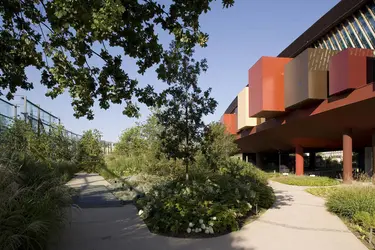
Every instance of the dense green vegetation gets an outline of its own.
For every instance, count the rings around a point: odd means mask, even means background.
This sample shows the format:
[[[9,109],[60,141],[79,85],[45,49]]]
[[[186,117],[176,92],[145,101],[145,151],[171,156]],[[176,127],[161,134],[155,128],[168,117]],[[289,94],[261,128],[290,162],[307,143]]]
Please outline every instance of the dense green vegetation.
[[[326,198],[326,205],[329,211],[334,213],[341,217],[351,228],[361,235],[361,239],[366,239],[370,245],[375,246],[375,242],[373,239],[373,230],[375,227],[375,187],[371,186],[358,186],[336,187],[332,187],[310,188],[306,190],[310,193]]]
[[[352,187],[344,187],[340,188],[333,192],[328,196],[327,205],[328,209],[333,212],[341,216],[350,218],[354,216],[358,212],[362,211],[371,213],[371,214],[375,212],[375,187],[368,187],[354,186]]]
[[[291,185],[302,186],[327,186],[338,185],[340,182],[338,180],[327,177],[323,177],[297,176],[293,175],[283,176],[280,175],[273,177],[269,175],[271,178],[271,180],[285,184]]]
[[[125,58],[128,65],[133,62],[133,66],[139,74],[144,74],[149,70],[156,71],[157,78],[164,81],[177,77],[177,72],[170,67],[171,63],[179,62],[180,56],[193,57],[191,50],[196,47],[206,47],[209,35],[201,29],[200,16],[210,11],[214,0],[174,1],[162,2],[155,0],[139,1],[135,0],[119,1],[115,0],[97,1],[75,0],[50,0],[46,1],[36,0],[0,1],[0,55],[2,59],[0,66],[0,96],[5,93],[10,100],[19,88],[28,90],[33,88],[33,83],[28,78],[26,68],[34,68],[39,71],[41,82],[48,90],[47,95],[52,98],[67,92],[71,97],[75,116],[93,119],[93,108],[96,101],[100,108],[107,109],[113,104],[120,104],[124,107],[123,114],[133,118],[140,115],[138,103],[152,106],[166,101],[163,94],[159,94],[150,84],[138,84],[137,76],[128,71],[128,67],[123,67]],[[181,48],[178,57],[169,57],[164,45],[170,41],[178,43]],[[234,0],[222,0],[222,6],[226,8],[234,5]],[[159,37],[167,37],[167,41]]]
[[[114,192],[120,198],[126,200],[132,199],[138,207],[140,216],[144,219],[149,228],[153,232],[169,235],[179,236],[200,237],[207,234],[221,234],[238,230],[247,218],[263,208],[267,209],[273,205],[275,198],[272,188],[267,186],[267,177],[265,173],[248,163],[230,158],[231,154],[237,151],[233,136],[227,133],[222,125],[218,123],[212,123],[205,128],[199,143],[195,146],[197,150],[189,164],[189,179],[186,179],[186,169],[185,162],[181,159],[170,157],[159,148],[164,146],[158,138],[159,133],[164,127],[157,122],[157,116],[151,116],[144,124],[125,130],[115,148],[114,154],[106,158],[108,172],[113,174],[107,179],[117,175]]]
[[[16,121],[8,128],[3,128],[0,133],[0,233],[0,249],[45,249],[47,241],[50,235],[56,232],[64,222],[66,209],[72,202],[71,196],[72,192],[64,185],[78,170],[89,170],[81,159],[89,159],[94,156],[92,152],[87,152],[86,140],[74,141],[66,137],[63,133],[63,127],[58,127],[47,133],[37,134],[30,125],[20,121]],[[88,130],[83,138],[89,137],[92,132]],[[95,146],[91,145],[92,150],[95,150]]]

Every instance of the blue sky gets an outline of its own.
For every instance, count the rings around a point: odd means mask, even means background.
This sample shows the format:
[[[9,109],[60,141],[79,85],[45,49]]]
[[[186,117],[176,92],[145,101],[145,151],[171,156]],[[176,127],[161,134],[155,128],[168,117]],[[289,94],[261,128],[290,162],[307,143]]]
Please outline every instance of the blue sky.
[[[200,76],[200,85],[205,89],[211,86],[213,97],[219,102],[215,113],[205,118],[206,122],[218,120],[232,100],[247,83],[247,70],[262,56],[276,56],[325,13],[340,1],[338,0],[258,0],[236,0],[234,7],[227,9],[222,9],[220,0],[214,3],[212,11],[201,17],[201,28],[210,35],[208,47],[197,51],[196,58],[207,58],[209,66],[208,72]],[[103,139],[110,141],[115,141],[123,130],[134,125],[138,121],[143,121],[149,113],[147,107],[141,107],[142,116],[139,120],[126,117],[122,114],[122,108],[119,104],[107,110],[102,110],[96,106],[94,110],[96,119],[89,121],[85,118],[76,119],[73,115],[73,110],[70,104],[70,95],[64,94],[53,100],[44,96],[46,89],[39,84],[40,72],[30,69],[28,73],[29,78],[36,85],[32,91],[19,91],[18,94],[27,95],[29,99],[46,110],[61,118],[63,124],[70,130],[76,133],[81,133],[85,130],[97,128],[103,133]],[[157,80],[155,73],[151,70],[142,76],[136,75],[136,68],[133,60],[125,60],[124,69],[129,72],[131,76],[137,77],[141,85],[153,84],[158,90],[165,85]],[[164,35],[160,39],[166,42],[168,37]]]

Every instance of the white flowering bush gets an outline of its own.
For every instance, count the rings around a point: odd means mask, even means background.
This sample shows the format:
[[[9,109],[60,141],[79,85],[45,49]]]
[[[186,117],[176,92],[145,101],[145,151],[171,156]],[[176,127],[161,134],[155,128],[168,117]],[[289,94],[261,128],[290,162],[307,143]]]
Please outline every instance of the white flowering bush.
[[[137,204],[142,211],[141,216],[145,221],[151,231],[171,235],[208,235],[221,234],[239,229],[244,218],[250,215],[255,205],[261,207],[265,204],[271,206],[274,200],[273,191],[260,182],[244,178],[235,178],[228,174],[223,174],[216,173],[209,175],[191,175],[191,181],[187,183],[182,177],[154,187],[146,196],[138,200]],[[264,188],[263,192],[268,192],[267,196],[272,199],[269,203],[260,202],[260,197],[265,196],[259,193],[260,187]]]

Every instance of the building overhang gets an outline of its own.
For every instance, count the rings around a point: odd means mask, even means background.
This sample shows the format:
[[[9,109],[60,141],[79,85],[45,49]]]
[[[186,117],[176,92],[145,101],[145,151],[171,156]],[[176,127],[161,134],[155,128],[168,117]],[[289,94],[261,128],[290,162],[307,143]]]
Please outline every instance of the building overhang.
[[[283,151],[292,151],[297,144],[307,149],[310,148],[326,150],[339,150],[342,146],[342,135],[348,129],[352,129],[353,133],[353,147],[363,147],[371,145],[371,136],[372,132],[375,127],[375,87],[374,83],[370,83],[349,93],[345,93],[340,95],[331,97],[312,107],[290,111],[281,116],[269,120],[251,129],[241,132],[240,137],[237,142],[243,153],[251,153],[280,150]]]

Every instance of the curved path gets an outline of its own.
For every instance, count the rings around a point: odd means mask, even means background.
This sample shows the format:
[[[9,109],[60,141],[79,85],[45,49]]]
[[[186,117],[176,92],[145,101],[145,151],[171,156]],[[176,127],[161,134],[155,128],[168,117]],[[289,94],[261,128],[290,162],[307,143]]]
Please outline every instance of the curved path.
[[[156,249],[165,250],[193,250],[197,249],[204,250],[277,250],[281,249],[292,250],[314,250],[318,249],[341,250],[363,250],[367,249],[348,229],[340,219],[326,211],[323,199],[311,195],[304,191],[304,187],[290,186],[274,182],[269,183],[274,189],[277,196],[277,201],[274,207],[265,212],[259,219],[247,225],[237,232],[215,238],[203,239],[182,239],[165,237],[151,234],[138,215],[135,207],[131,205],[116,207],[111,206],[96,208],[86,208],[72,211],[72,220],[57,241],[51,245],[51,249],[66,250],[115,250],[119,249],[136,250]],[[83,188],[87,186],[105,186],[109,184],[98,175],[80,175],[68,183],[68,185]]]

